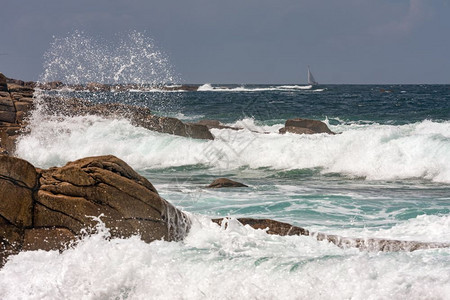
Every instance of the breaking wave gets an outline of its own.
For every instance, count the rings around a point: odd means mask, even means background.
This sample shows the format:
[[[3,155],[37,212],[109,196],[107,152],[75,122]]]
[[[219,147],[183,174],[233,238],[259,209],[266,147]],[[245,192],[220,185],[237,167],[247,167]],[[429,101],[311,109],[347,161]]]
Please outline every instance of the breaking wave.
[[[20,138],[17,147],[17,155],[39,166],[46,167],[54,165],[61,165],[70,160],[92,155],[113,154],[125,160],[135,168],[157,168],[201,164],[212,168],[231,169],[243,167],[282,170],[320,168],[323,173],[339,173],[346,176],[365,178],[369,180],[390,180],[412,178],[420,178],[433,181],[450,183],[450,122],[442,122],[424,121],[400,126],[372,124],[343,124],[329,127],[338,134],[334,135],[320,134],[314,135],[278,134],[281,124],[269,126],[255,124],[254,119],[244,119],[228,125],[244,128],[237,131],[229,129],[211,129],[216,140],[212,141],[199,140],[158,133],[134,126],[124,119],[111,120],[93,116],[71,118],[47,117],[33,121],[31,133]]]
[[[283,85],[279,86],[259,87],[252,87],[240,86],[236,87],[222,86],[214,86],[208,83],[198,86],[198,91],[207,92],[250,92],[273,91],[309,91],[307,90],[318,92],[324,91],[326,89],[311,89],[314,87],[311,85],[302,86],[296,85]]]
[[[151,297],[157,299],[200,299],[235,298],[278,299],[303,298],[307,299],[340,298],[369,298],[375,295],[380,298],[444,299],[449,292],[449,280],[448,265],[435,258],[448,256],[448,249],[414,252],[409,254],[375,253],[359,252],[355,249],[341,249],[327,242],[319,242],[308,236],[290,236],[286,237],[267,235],[264,230],[257,230],[241,225],[235,220],[230,221],[227,228],[222,228],[204,217],[193,216],[193,227],[184,242],[173,242],[157,241],[147,244],[136,236],[126,239],[105,239],[109,233],[105,227],[99,233],[86,237],[76,246],[61,253],[57,251],[35,251],[23,252],[13,257],[0,271],[0,292],[3,299],[138,299]]]

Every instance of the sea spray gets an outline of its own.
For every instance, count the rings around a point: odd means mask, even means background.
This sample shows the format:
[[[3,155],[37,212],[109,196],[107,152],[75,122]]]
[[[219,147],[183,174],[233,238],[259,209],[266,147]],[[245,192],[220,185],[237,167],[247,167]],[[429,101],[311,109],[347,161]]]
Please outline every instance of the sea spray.
[[[166,90],[161,90],[164,86],[179,82],[180,78],[174,70],[167,55],[159,49],[154,41],[143,33],[136,31],[131,31],[127,33],[117,34],[114,39],[108,40],[91,37],[80,31],[76,31],[65,37],[55,37],[50,47],[44,55],[44,72],[39,79],[40,84],[44,86],[50,82],[62,82],[63,86],[51,93],[60,97],[78,97],[95,102],[119,102],[143,106],[150,106],[156,112],[167,113],[176,111],[177,95],[166,96]],[[159,93],[145,93],[156,89]],[[91,86],[91,93],[84,92]],[[139,93],[138,97],[131,95]]]
[[[83,84],[94,82],[113,85],[117,84],[158,85],[177,82],[178,78],[175,74],[167,56],[155,46],[155,42],[143,33],[132,31],[126,34],[117,35],[118,41],[106,41],[102,39],[95,39],[78,30],[73,33],[63,38],[55,38],[49,50],[45,53],[44,72],[40,79],[41,82],[61,81],[65,84],[70,85]]]

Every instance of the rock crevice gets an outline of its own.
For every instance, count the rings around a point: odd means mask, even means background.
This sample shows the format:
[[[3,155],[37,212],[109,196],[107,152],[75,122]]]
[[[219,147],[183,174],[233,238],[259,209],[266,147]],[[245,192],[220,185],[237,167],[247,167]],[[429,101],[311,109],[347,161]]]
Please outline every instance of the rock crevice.
[[[69,163],[62,167],[43,170],[35,168],[23,159],[1,155],[0,160],[0,243],[1,250],[0,262],[4,263],[7,256],[23,250],[38,249],[63,249],[66,243],[77,239],[87,230],[93,232],[97,223],[93,218],[102,215],[102,221],[110,231],[112,237],[128,237],[138,233],[144,241],[149,242],[159,239],[171,241],[182,239],[190,228],[190,222],[187,216],[161,197],[152,184],[121,160],[111,155],[85,158]]]

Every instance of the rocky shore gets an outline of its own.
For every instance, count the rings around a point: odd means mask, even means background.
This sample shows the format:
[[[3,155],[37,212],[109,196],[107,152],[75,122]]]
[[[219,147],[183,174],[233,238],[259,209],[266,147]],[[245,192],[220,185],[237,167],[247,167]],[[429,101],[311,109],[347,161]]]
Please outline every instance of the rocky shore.
[[[169,241],[182,240],[188,232],[191,224],[189,217],[160,196],[152,184],[120,159],[110,155],[84,158],[68,163],[64,166],[47,169],[39,169],[24,160],[12,156],[17,138],[20,134],[26,134],[27,117],[34,107],[33,90],[35,84],[8,79],[0,73],[0,257],[0,266],[4,264],[9,255],[29,250],[63,250],[84,235],[93,232],[99,216],[110,230],[112,237],[127,237],[137,234],[146,242],[162,239]],[[56,113],[67,116],[94,114],[107,117],[124,117],[129,119],[133,124],[159,132],[209,140],[215,139],[208,128],[239,130],[224,125],[212,120],[191,124],[173,118],[159,117],[151,114],[150,109],[120,104],[95,104],[79,99],[66,99],[55,97],[43,97],[41,109],[47,110],[48,114]],[[257,229],[267,229],[267,234],[290,235],[309,235],[320,241],[325,240],[335,244],[340,247],[356,247],[363,250],[378,251],[411,251],[419,249],[450,247],[450,244],[376,239],[349,238],[308,231],[307,229],[268,219],[240,218],[239,222]],[[312,120],[295,119],[288,120],[282,133],[312,134],[321,133],[333,134],[324,123]],[[227,179],[221,178],[211,184],[209,188],[223,187],[234,188],[247,186]],[[222,224],[224,219],[213,219],[215,223]],[[48,86],[60,87],[57,83],[52,83]]]

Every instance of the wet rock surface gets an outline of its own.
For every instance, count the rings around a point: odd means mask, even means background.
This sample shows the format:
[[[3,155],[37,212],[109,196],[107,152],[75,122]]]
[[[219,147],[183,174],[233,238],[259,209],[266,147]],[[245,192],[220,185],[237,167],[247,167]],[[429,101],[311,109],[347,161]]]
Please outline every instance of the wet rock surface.
[[[33,90],[31,87],[14,83],[9,83],[10,81],[0,72],[0,154],[6,154],[14,152],[16,140],[20,134],[22,129],[26,124],[26,119],[33,107]]]
[[[225,178],[219,178],[215,180],[206,188],[222,188],[241,187],[248,187],[248,186],[239,182],[235,181]]]
[[[336,134],[330,130],[326,124],[320,121],[316,120],[305,119],[299,118],[294,119],[290,119],[285,122],[285,126],[279,130],[279,133],[283,134],[287,132],[291,133],[300,134],[315,134],[319,133]]]
[[[0,159],[0,240],[1,254],[0,258],[3,263],[8,255],[17,253],[22,250],[42,250],[63,249],[67,243],[80,237],[85,230],[92,231],[97,223],[94,217],[102,216],[101,220],[110,231],[112,237],[128,237],[138,233],[145,242],[161,239],[170,241],[182,239],[189,230],[190,222],[187,216],[161,197],[150,182],[138,174],[123,161],[113,156],[90,157],[71,162],[62,167],[57,167],[46,170],[37,169],[22,159],[2,155]]]

